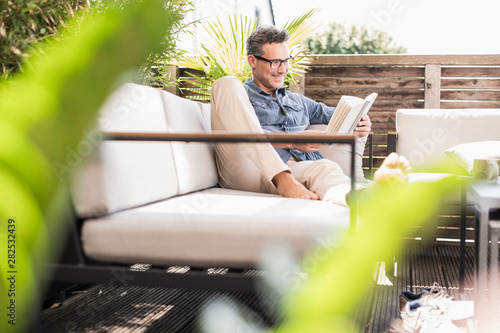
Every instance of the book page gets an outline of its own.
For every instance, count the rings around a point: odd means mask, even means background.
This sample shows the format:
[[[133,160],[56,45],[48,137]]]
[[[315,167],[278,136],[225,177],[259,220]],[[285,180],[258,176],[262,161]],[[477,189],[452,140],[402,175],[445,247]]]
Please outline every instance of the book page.
[[[345,120],[347,116],[352,108],[354,104],[365,103],[362,99],[356,97],[348,96],[342,96],[338,103],[334,113],[333,114],[325,131],[326,134],[336,134],[339,130],[342,124]]]
[[[348,134],[350,134],[354,132],[354,130],[361,119],[362,117],[366,115],[373,104],[375,100],[378,95],[377,93],[373,93],[371,94],[365,98],[366,103],[363,106],[358,115],[357,119],[353,122],[351,127],[349,130]]]
[[[367,114],[370,108],[378,94],[372,93],[365,99],[352,96],[342,96],[332,117],[325,131],[326,134],[333,135],[345,135],[352,134],[355,128],[362,117]]]

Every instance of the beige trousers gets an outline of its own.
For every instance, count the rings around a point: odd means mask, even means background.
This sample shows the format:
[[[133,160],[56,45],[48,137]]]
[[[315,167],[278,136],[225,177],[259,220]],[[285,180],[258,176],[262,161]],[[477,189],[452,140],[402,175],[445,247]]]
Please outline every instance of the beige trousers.
[[[305,185],[308,189],[318,194],[321,200],[341,205],[346,206],[346,196],[350,189],[350,178],[343,173],[339,165],[332,161],[325,159],[314,161],[297,161],[293,159],[285,164],[270,143],[224,143],[215,145],[216,159],[221,185],[226,188],[248,191],[279,194],[271,180],[277,174],[284,171],[290,171],[298,181]],[[229,76],[218,80],[213,84],[211,94],[211,123],[213,132],[236,133],[264,133],[243,86],[237,78]]]

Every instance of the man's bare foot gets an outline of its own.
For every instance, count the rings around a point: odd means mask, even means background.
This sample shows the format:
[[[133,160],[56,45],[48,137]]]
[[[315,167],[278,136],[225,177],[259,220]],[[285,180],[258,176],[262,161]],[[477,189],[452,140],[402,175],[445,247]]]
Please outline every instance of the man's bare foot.
[[[313,200],[319,200],[319,196],[315,193],[309,190],[302,184],[295,179],[291,173],[287,171],[284,171],[279,173],[273,177],[272,181],[275,185],[280,195],[291,198],[297,198]]]
[[[410,171],[411,167],[409,162],[404,156],[400,156],[396,153],[391,153],[383,162],[379,169],[375,172],[374,177],[374,181],[385,181],[394,180],[406,182],[409,180],[407,175]]]

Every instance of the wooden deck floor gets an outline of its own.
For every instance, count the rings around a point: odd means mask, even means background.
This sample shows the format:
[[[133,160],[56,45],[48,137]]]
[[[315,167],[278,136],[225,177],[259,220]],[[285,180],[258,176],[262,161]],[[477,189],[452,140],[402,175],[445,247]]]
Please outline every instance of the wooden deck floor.
[[[42,311],[42,332],[177,332],[181,333],[198,332],[198,319],[200,311],[210,298],[230,297],[243,307],[246,313],[265,327],[271,327],[279,322],[276,308],[271,307],[259,295],[229,292],[225,293],[211,291],[172,289],[134,286],[122,287],[103,285],[94,285],[78,290],[61,305],[57,304]],[[440,246],[428,248],[413,245],[406,248],[396,260],[396,264],[388,266],[373,284],[372,292],[367,296],[354,317],[360,332],[389,332],[399,316],[398,294],[405,289],[417,293],[436,282],[447,288],[449,294],[458,298],[458,268],[459,248],[455,246]],[[467,247],[465,293],[461,296],[472,299],[472,289],[473,249]]]
[[[383,270],[379,275],[378,283],[373,286],[370,301],[361,306],[356,319],[361,332],[393,332],[392,326],[398,328],[399,314],[399,304],[398,295],[404,290],[418,293],[431,286],[436,282],[447,289],[448,294],[458,299],[472,300],[473,286],[473,247],[467,248],[466,253],[466,274],[464,291],[460,296],[459,289],[459,246],[441,246],[426,248],[419,246],[408,246],[396,262],[394,270],[386,269],[387,283],[384,285]]]

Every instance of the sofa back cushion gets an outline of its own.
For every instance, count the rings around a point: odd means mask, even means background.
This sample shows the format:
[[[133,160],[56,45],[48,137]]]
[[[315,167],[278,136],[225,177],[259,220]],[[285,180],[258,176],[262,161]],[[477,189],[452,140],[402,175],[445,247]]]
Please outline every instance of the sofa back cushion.
[[[182,142],[171,142],[175,168],[178,180],[178,189],[177,194],[183,194],[204,189],[218,185],[218,177],[215,162],[213,145],[209,143],[192,142],[188,143]],[[173,133],[205,133],[210,132],[209,115],[209,106],[182,98],[167,92],[161,91],[161,97],[163,101],[168,132]]]
[[[500,140],[500,131],[497,130],[500,123],[500,109],[401,109],[396,112],[397,152],[407,157],[412,165],[417,167],[446,158],[445,150],[461,143],[492,140]]]
[[[71,187],[75,208],[78,215],[83,218],[93,216],[98,216],[172,197],[178,193],[177,174],[171,142],[143,142],[107,141],[95,147],[94,151],[73,174]],[[112,94],[103,105],[100,111],[99,128],[104,131],[131,132],[167,132],[167,125],[165,117],[163,101],[159,90],[144,86],[133,84],[125,84]]]
[[[351,177],[351,146],[344,144],[336,144],[332,145],[328,144],[324,144],[320,147],[319,151],[323,156],[325,158],[333,161],[339,164],[345,174]],[[368,137],[361,137],[356,139],[355,154],[355,164],[354,171],[356,175],[356,181],[361,182],[365,181],[365,178],[363,168],[363,156],[365,149],[365,145]],[[315,130],[325,131],[327,126],[326,124],[316,124],[308,126],[308,129]]]

